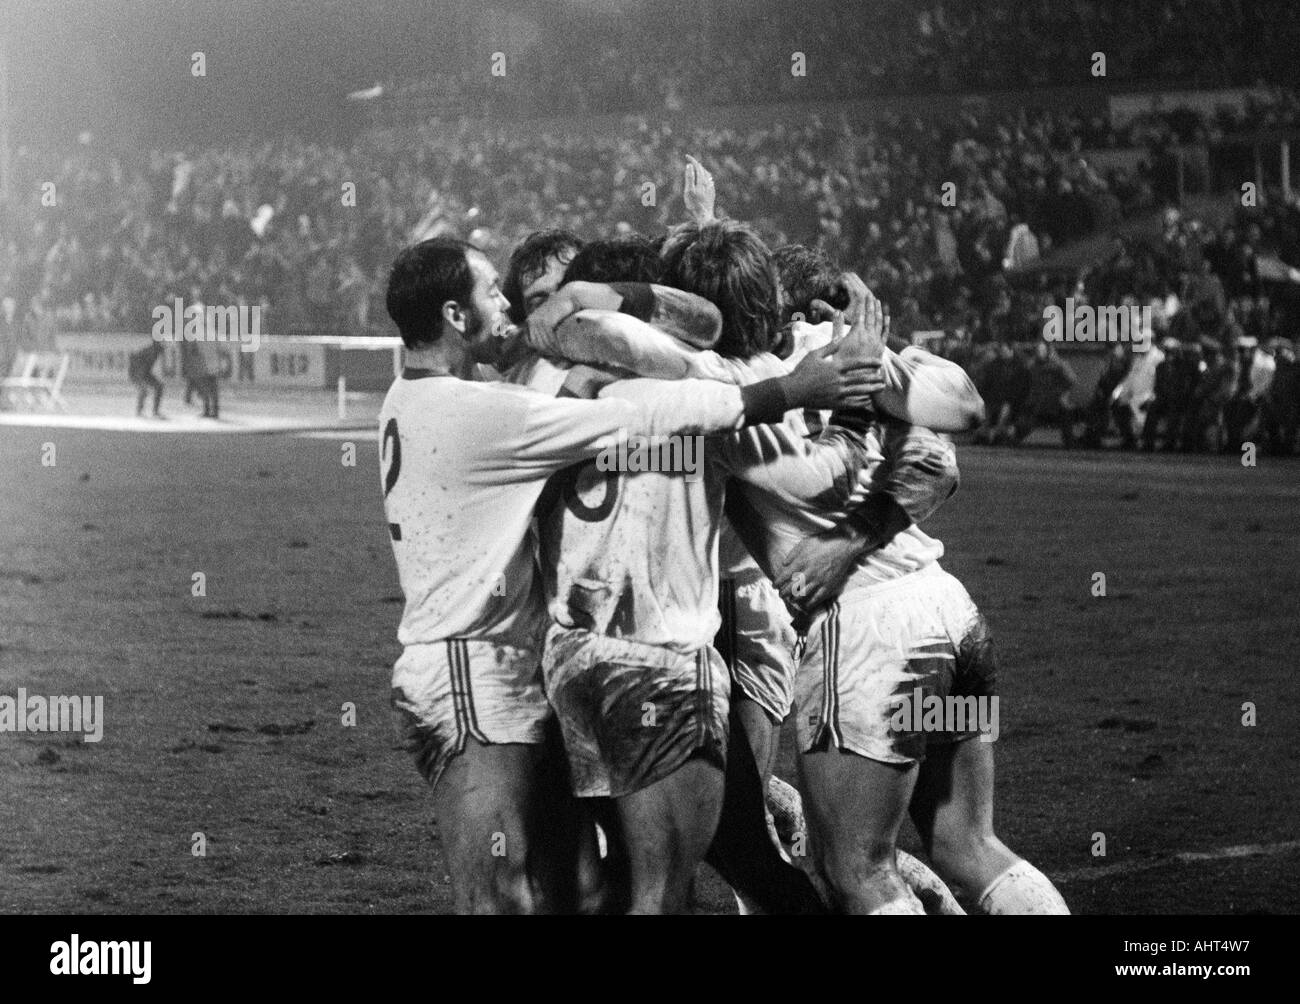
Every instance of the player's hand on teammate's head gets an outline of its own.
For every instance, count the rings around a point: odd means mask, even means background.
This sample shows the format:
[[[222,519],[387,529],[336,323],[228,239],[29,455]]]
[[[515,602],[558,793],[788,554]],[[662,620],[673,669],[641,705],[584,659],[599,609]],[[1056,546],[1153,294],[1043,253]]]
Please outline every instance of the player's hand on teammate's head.
[[[831,321],[832,325],[831,345],[837,345],[845,335],[845,314],[822,299],[814,299],[810,304],[811,311],[819,322]]]
[[[688,216],[698,224],[702,225],[715,219],[715,188],[712,176],[697,159],[688,155],[684,178],[684,199]]]

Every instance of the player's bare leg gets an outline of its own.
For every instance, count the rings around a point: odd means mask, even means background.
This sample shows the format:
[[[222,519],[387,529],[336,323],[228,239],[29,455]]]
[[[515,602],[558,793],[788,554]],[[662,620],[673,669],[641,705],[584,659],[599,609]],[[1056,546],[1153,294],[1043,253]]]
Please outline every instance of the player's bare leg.
[[[627,912],[630,900],[630,878],[625,842],[622,835],[620,819],[613,799],[577,799],[580,814],[585,820],[579,833],[578,858],[578,912],[584,914],[623,914]],[[596,831],[597,825],[604,834],[604,855]]]
[[[965,915],[964,911],[944,882],[925,864],[902,849],[896,849],[896,867],[904,881],[921,902],[927,915]],[[782,845],[806,846],[808,827],[804,816],[802,798],[796,788],[775,776],[769,782],[767,800],[769,808],[775,807],[777,828]],[[823,899],[829,899],[829,892],[822,891]]]
[[[733,713],[742,726],[765,792],[774,768],[778,750],[778,723],[774,721],[769,712],[756,702],[736,691],[732,698]]]
[[[803,754],[799,759],[800,781],[815,868],[832,893],[837,909],[849,914],[894,913],[924,914],[921,904],[911,892],[896,868],[895,845],[917,775],[916,766],[886,764],[834,748]]]
[[[573,912],[577,907],[578,814],[554,749],[545,745],[508,744],[483,745],[470,737],[463,753],[452,760],[434,790],[434,809],[450,876],[456,911],[463,914],[536,913]]]
[[[977,903],[983,912],[1063,914],[1069,910],[1046,876],[1013,852],[994,834],[993,823],[994,757],[992,744],[972,739],[952,744],[930,746],[912,798],[911,815],[936,871],[949,883],[960,887],[968,899]]]
[[[823,914],[827,912],[825,904],[807,875],[782,856],[778,836],[775,840],[768,824],[765,801],[766,784],[761,781],[750,743],[741,740],[748,729],[734,701],[731,709],[730,748],[727,759],[723,805],[718,825],[705,859],[735,891],[743,912],[789,915]],[[770,721],[762,710],[758,709],[765,721]]]
[[[616,799],[630,870],[631,903],[629,912],[636,914],[682,913],[687,907],[691,878],[708,850],[718,824],[723,801],[724,774],[717,766],[700,757],[693,757],[670,775],[636,792]]]

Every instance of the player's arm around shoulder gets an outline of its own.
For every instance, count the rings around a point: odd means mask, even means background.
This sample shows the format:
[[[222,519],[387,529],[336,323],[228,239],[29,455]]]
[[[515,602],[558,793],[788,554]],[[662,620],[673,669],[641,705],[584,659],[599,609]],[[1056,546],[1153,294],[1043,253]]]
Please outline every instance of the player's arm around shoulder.
[[[704,435],[739,429],[746,419],[748,404],[741,388],[715,381],[695,379],[677,380],[637,378],[614,381],[600,390],[601,400],[617,399],[635,408],[638,425],[628,432],[649,436]]]
[[[716,437],[709,442],[710,459],[727,475],[772,495],[804,504],[816,502],[820,508],[846,504],[856,488],[858,473],[867,461],[867,440],[859,431],[831,427],[817,439],[808,439],[786,423],[747,427],[726,437]]]
[[[808,355],[792,372],[738,387],[707,380],[669,381],[628,381],[629,386],[619,390],[619,383],[601,390],[602,396],[634,397],[643,409],[648,427],[639,431],[649,434],[704,434],[739,428],[741,424],[758,425],[781,422],[788,411],[800,408],[864,408],[879,385],[877,372],[849,355],[838,355],[828,349]],[[741,405],[738,420],[734,410],[737,399]]]
[[[500,385],[504,408],[499,416],[482,413],[483,434],[495,440],[498,465],[511,471],[514,480],[524,480],[595,456],[622,437],[636,435],[664,437],[711,434],[740,428],[746,422],[777,421],[793,400],[801,404],[805,395],[829,394],[839,388],[837,373],[824,371],[797,384],[773,380],[743,388],[707,380],[663,381],[639,379],[616,381],[601,388],[597,398],[550,397],[530,390]]]
[[[585,309],[567,317],[546,340],[545,354],[577,362],[614,366],[640,376],[668,379],[691,377],[737,382],[733,373],[721,356],[709,349],[696,346],[651,322],[621,311],[598,309]]]
[[[722,317],[720,309],[710,301],[696,294],[670,287],[656,284],[615,283],[612,288],[624,297],[620,310],[645,322],[687,346],[700,349],[709,349],[715,346],[722,332]]]
[[[556,330],[551,354],[574,362],[611,366],[640,376],[662,379],[678,379],[693,375],[695,353],[666,333],[631,315],[611,310],[583,310],[567,318]]]
[[[805,536],[780,562],[773,581],[791,609],[808,614],[837,596],[860,561],[871,552],[887,545],[895,536],[929,516],[955,492],[959,481],[955,451],[949,442],[932,431],[886,418],[874,424],[867,437],[868,462],[860,469],[852,500],[845,508],[845,516],[828,530]]]
[[[615,399],[599,400],[565,396],[560,398],[534,389],[506,384],[476,385],[479,397],[472,415],[463,416],[467,435],[477,437],[483,445],[477,475],[506,484],[524,482],[546,477],[558,469],[594,457],[639,417],[633,404]]]
[[[645,283],[617,283],[609,284],[577,281],[564,285],[527,319],[526,343],[534,350],[549,355],[565,355],[561,329],[565,321],[581,311],[594,310],[621,313],[652,326],[683,345],[695,348],[711,348],[720,336],[722,323],[720,310],[712,303],[698,295],[669,287]]]
[[[913,523],[919,523],[931,517],[935,511],[956,493],[960,484],[960,475],[955,448],[950,441],[929,429],[886,418],[877,427],[885,462],[865,473],[864,486],[870,491],[887,495],[904,511]]]

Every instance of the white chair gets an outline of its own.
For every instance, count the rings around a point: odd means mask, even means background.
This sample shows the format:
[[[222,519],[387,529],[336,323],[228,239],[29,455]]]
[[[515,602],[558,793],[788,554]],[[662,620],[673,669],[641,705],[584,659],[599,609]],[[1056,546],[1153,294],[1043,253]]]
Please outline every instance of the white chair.
[[[70,353],[51,353],[29,352],[20,354],[15,361],[11,375],[0,379],[0,394],[7,392],[15,399],[20,396],[29,407],[41,405],[49,409],[69,410],[61,390],[70,365]]]

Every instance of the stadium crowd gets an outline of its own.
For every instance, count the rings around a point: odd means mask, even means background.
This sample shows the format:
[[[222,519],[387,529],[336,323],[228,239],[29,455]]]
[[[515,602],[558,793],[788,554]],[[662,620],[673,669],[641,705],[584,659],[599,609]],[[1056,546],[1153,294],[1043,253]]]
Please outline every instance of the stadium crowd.
[[[986,298],[985,281],[1001,272],[1006,239],[1017,223],[1027,224],[1042,252],[1136,211],[1153,208],[1166,195],[1147,167],[1098,169],[1084,155],[1085,148],[1135,142],[1153,146],[1170,139],[1171,128],[1156,119],[1118,133],[1103,122],[1050,112],[991,117],[970,112],[944,124],[897,117],[864,127],[816,121],[743,130],[698,130],[680,135],[641,123],[625,135],[596,139],[512,133],[433,121],[409,130],[366,135],[348,148],[290,139],[193,151],[155,151],[133,163],[88,141],[48,157],[19,148],[14,192],[41,193],[40,199],[14,197],[3,209],[0,276],[6,290],[40,294],[66,328],[139,327],[153,304],[199,287],[206,302],[261,303],[281,330],[299,324],[353,331],[367,328],[389,250],[417,232],[463,229],[498,251],[509,247],[544,219],[581,231],[654,229],[670,219],[669,192],[646,199],[645,182],[667,186],[687,152],[696,151],[708,161],[735,217],[754,220],[778,243],[793,239],[832,246],[846,260],[869,263],[869,279],[888,299],[932,317],[965,308],[962,295]]]
[[[404,107],[426,107],[444,113],[554,114],[556,108],[585,113],[797,100],[832,100],[884,94],[955,93],[1078,84],[1088,74],[1094,52],[1105,53],[1107,81],[1203,87],[1251,85],[1260,79],[1294,81],[1294,52],[1300,40],[1300,12],[1293,5],[1248,3],[1243,0],[1159,0],[1138,5],[1099,4],[1091,0],[1041,0],[993,5],[913,0],[869,0],[853,5],[814,0],[793,7],[749,0],[702,5],[660,0],[610,14],[599,24],[603,43],[594,51],[575,43],[596,13],[557,5],[533,30],[515,71],[493,79],[479,62],[386,86]],[[682,24],[695,44],[664,28],[666,23]],[[802,76],[790,73],[795,52],[805,54]],[[871,36],[851,46],[842,41],[861,35],[866,24]],[[871,60],[862,59],[861,44],[871,48]]]
[[[1184,111],[1141,117],[1118,129],[1102,117],[1022,109],[1010,115],[967,109],[947,119],[892,116],[866,124],[812,118],[800,124],[678,131],[632,119],[624,134],[587,137],[432,120],[410,128],[368,131],[347,147],[290,138],[186,151],[155,151],[135,159],[110,153],[90,137],[54,156],[19,148],[14,190],[42,195],[0,205],[0,296],[15,302],[0,313],[10,348],[33,348],[50,330],[149,330],[152,307],[180,296],[195,302],[261,306],[270,331],[361,334],[382,323],[380,298],[392,249],[418,236],[457,232],[501,258],[542,220],[587,235],[660,231],[674,218],[674,180],[685,155],[694,152],[711,168],[727,214],[754,222],[774,246],[794,241],[822,246],[860,273],[892,311],[895,334],[948,331],[943,348],[990,382],[990,441],[1017,441],[1033,424],[1060,424],[1065,442],[1099,442],[1110,426],[1095,403],[1082,408],[1028,389],[1045,307],[1073,296],[1081,302],[1151,305],[1155,340],[1175,340],[1186,373],[1143,376],[1132,423],[1116,422],[1121,443],[1153,445],[1153,434],[1186,449],[1228,445],[1262,422],[1277,450],[1294,449],[1295,408],[1289,344],[1297,316],[1291,296],[1269,297],[1256,272],[1256,258],[1300,262],[1300,215],[1275,197],[1223,224],[1170,214],[1159,238],[1118,242],[1112,253],[1083,269],[1039,269],[1054,248],[1169,204],[1176,195],[1164,153],[1177,143],[1208,141],[1247,128],[1295,126],[1300,103],[1282,91],[1269,104],[1205,119]],[[1209,384],[1233,387],[1226,401],[1249,397],[1253,406],[1204,417],[1224,395]],[[1145,149],[1145,158],[1090,158],[1091,150]],[[1268,360],[1279,376],[1244,379]],[[955,16],[935,13],[935,24],[959,24]]]

